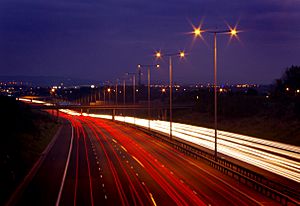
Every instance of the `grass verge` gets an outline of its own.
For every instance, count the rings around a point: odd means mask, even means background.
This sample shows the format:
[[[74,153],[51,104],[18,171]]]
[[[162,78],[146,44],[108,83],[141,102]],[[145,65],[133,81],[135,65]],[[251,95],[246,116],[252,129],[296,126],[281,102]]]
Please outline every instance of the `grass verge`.
[[[48,113],[40,111],[32,111],[28,105],[6,97],[0,97],[0,112],[1,116],[0,125],[0,129],[1,133],[0,137],[1,141],[0,148],[0,168],[1,166],[0,175],[0,205],[4,204],[14,190],[26,175],[55,134],[59,126]]]

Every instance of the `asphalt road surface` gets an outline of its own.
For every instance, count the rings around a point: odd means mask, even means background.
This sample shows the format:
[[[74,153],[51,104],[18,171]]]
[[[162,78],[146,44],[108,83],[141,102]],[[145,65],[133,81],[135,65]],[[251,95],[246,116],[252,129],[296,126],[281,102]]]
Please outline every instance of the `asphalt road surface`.
[[[205,163],[186,156],[169,146],[138,130],[115,123],[111,121],[88,117],[61,114],[61,117],[67,119],[70,123],[65,123],[52,148],[30,182],[21,192],[16,201],[16,205],[120,205],[223,205],[276,205],[277,203],[215,170]]]

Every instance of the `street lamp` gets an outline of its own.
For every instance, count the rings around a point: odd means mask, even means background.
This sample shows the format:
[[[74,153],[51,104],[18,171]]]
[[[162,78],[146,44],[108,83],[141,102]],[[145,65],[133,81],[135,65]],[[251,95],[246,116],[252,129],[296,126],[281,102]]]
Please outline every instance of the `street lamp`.
[[[172,139],[172,106],[172,89],[173,75],[172,58],[174,56],[179,56],[180,58],[184,58],[185,56],[185,55],[184,51],[182,51],[174,53],[163,54],[159,51],[155,53],[156,58],[160,58],[164,56],[169,57],[169,86],[170,90],[169,105],[169,113],[170,129],[170,133],[169,135],[171,141]]]
[[[123,79],[123,103],[125,106],[126,102],[126,81],[127,80]]]
[[[116,80],[115,91],[116,105],[118,105],[118,83],[119,83],[118,79]]]
[[[133,85],[133,104],[135,104],[136,99],[135,98],[136,88],[135,90],[136,84],[136,73],[126,73],[126,75],[132,75],[133,79],[132,77]]]
[[[108,103],[109,104],[110,104],[111,90],[111,88],[108,88],[107,91],[109,96]]]
[[[238,32],[236,29],[236,27],[233,28],[229,27],[229,29],[225,30],[202,30],[200,27],[196,28],[194,26],[194,30],[193,33],[195,37],[201,37],[202,39],[202,35],[201,34],[205,32],[206,33],[213,34],[214,36],[214,121],[215,139],[215,160],[217,160],[217,34],[228,34],[232,36],[230,37],[237,37]]]
[[[104,87],[103,94],[103,99],[105,105],[106,103],[106,89]]]
[[[138,66],[139,70],[144,67],[146,67],[148,71],[148,128],[150,131],[150,120],[151,118],[150,105],[151,107],[150,102],[150,69],[153,68],[158,68],[161,66],[158,64],[144,65],[138,64]]]

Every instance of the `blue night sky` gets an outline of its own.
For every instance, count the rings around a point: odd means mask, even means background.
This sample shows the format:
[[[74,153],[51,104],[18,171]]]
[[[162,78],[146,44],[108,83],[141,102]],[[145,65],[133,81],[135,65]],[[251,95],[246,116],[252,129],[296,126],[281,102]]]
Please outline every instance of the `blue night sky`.
[[[134,72],[138,63],[147,64],[155,62],[152,55],[158,48],[163,52],[176,52],[181,49],[185,49],[189,54],[185,60],[178,60],[174,57],[174,78],[176,82],[185,83],[203,83],[212,82],[213,76],[213,37],[208,34],[203,34],[204,41],[200,39],[195,39],[188,32],[192,31],[191,23],[198,25],[203,20],[203,28],[210,28],[227,29],[226,22],[234,27],[238,22],[238,28],[244,31],[238,34],[240,41],[233,39],[229,44],[229,37],[225,35],[218,35],[218,65],[220,82],[239,83],[271,83],[275,78],[279,78],[286,67],[293,65],[300,65],[300,0],[294,0],[183,0],[51,0],[0,0],[0,75],[29,75],[60,76],[99,80],[114,80],[121,77],[127,72]],[[153,81],[168,81],[167,61],[161,61],[161,69],[152,72]]]

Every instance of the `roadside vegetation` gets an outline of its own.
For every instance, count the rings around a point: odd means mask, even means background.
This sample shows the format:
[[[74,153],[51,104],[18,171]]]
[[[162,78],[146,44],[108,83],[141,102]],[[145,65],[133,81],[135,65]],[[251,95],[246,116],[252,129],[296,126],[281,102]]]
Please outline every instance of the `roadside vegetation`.
[[[242,93],[229,91],[218,94],[218,129],[257,137],[286,143],[300,146],[300,66],[290,66],[284,73],[281,78],[276,80],[268,93],[259,94],[255,89],[251,88]],[[214,128],[214,104],[213,93],[201,89],[185,96],[178,97],[175,101],[179,102],[188,101],[197,101],[194,107],[191,111],[185,110],[174,112],[174,121],[207,127]],[[198,96],[197,100],[194,99]]]
[[[58,126],[48,113],[39,111],[32,111],[29,106],[12,98],[0,96],[0,142],[0,188],[0,205],[4,204],[9,196],[23,179],[27,173],[29,171],[44,149],[48,144],[57,131]]]

